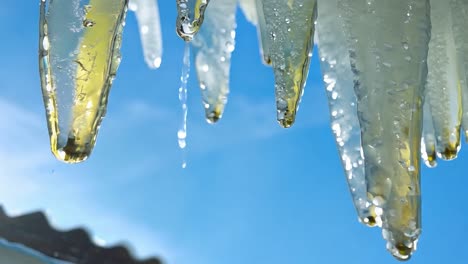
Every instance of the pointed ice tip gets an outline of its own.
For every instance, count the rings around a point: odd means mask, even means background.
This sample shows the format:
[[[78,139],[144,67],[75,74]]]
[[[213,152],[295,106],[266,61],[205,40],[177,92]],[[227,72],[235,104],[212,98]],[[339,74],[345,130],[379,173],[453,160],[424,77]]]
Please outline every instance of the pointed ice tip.
[[[197,32],[195,32],[192,34],[186,34],[182,29],[178,28],[177,28],[176,32],[178,36],[184,40],[186,42],[190,42],[194,39],[193,38]]]
[[[379,226],[378,223],[378,219],[375,217],[371,215],[368,216],[360,217],[358,221],[368,227],[375,227]]]
[[[263,59],[262,61],[265,66],[272,66],[272,62],[271,57],[267,55],[263,55],[263,57],[262,55]]]
[[[87,160],[91,153],[92,149],[90,146],[95,144],[87,144],[84,146],[77,144],[75,140],[71,139],[68,139],[67,145],[63,147],[55,146],[57,145],[52,145],[52,152],[57,159],[63,162],[72,164],[77,163],[83,162],[83,161]]]
[[[427,157],[425,157],[424,161],[427,167],[431,168],[435,168],[437,165],[437,156],[434,150],[429,153],[427,153]]]
[[[152,69],[156,69],[160,68],[162,60],[161,57],[157,57],[152,60],[150,59],[146,62],[149,68]]]
[[[216,111],[216,110],[214,111],[207,111],[206,114],[206,121],[210,124],[214,124],[218,122],[222,117],[222,112],[220,111]]]
[[[68,151],[64,149],[60,149],[56,151],[52,150],[52,152],[57,159],[63,162],[71,164],[79,163],[84,161],[89,157],[90,153],[88,152],[80,153],[82,152],[76,152]]]
[[[411,257],[412,253],[414,252],[414,248],[413,247],[409,247],[401,243],[394,245],[390,245],[388,246],[388,250],[397,260],[402,261],[408,261]]]
[[[293,117],[286,117],[282,119],[278,119],[278,123],[284,128],[289,128],[294,124],[295,120],[295,118]]]
[[[440,159],[447,160],[447,161],[452,160],[457,158],[458,153],[459,149],[459,145],[455,146],[448,145],[450,146],[445,146],[445,147],[441,153],[437,153]]]
[[[427,160],[425,161],[425,165],[429,168],[433,168],[437,167],[437,162],[434,158],[434,160]]]

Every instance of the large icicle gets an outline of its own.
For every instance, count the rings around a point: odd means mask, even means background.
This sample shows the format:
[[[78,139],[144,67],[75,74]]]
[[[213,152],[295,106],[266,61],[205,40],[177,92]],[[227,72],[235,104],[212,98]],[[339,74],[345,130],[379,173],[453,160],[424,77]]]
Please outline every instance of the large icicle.
[[[387,249],[397,258],[401,260],[408,259],[416,248],[416,244],[421,231],[420,218],[420,151],[422,124],[423,91],[427,73],[427,56],[430,33],[430,19],[429,0],[380,0],[366,1],[340,0],[350,35],[349,41],[352,66],[355,77],[355,90],[358,101],[358,112],[361,128],[366,177],[369,198],[376,207],[375,212],[382,217],[383,236],[387,241]]]
[[[275,76],[275,89],[277,109],[277,118],[281,126],[286,127],[290,127],[294,123],[297,109],[303,92],[303,88],[308,75],[310,59],[312,54],[314,30],[314,22],[316,10],[316,0],[298,0],[294,1],[274,0],[262,0],[267,33],[269,31],[270,44],[269,51]]]
[[[204,16],[205,10],[210,0],[176,0],[178,16],[176,22],[176,32],[183,40],[187,41],[191,41],[198,32],[204,20]]]
[[[339,15],[337,8],[338,0],[318,0],[318,16],[316,29],[319,40],[319,51],[321,68],[328,98],[330,114],[331,125],[340,154],[342,164],[345,170],[346,177],[350,191],[352,195],[354,204],[361,222],[371,226],[376,225],[376,219],[369,207],[370,204],[367,199],[367,189],[365,178],[364,163],[364,159],[362,155],[360,127],[357,112],[356,98],[354,91],[353,74],[351,70],[350,59],[343,28],[343,21]]]
[[[468,24],[468,0],[447,0],[451,2],[450,3],[452,14],[453,31],[457,53],[458,63],[457,63],[460,74],[460,85],[462,93],[463,114],[462,115],[462,124],[465,135],[465,140],[468,140],[468,32],[467,28]]]
[[[129,9],[135,12],[138,24],[139,30],[145,61],[150,68],[154,69],[159,68],[161,63],[163,47],[162,44],[162,37],[159,12],[157,0],[129,0]]]
[[[120,47],[127,0],[55,1],[41,0],[40,15],[40,24],[39,61],[43,98],[45,103],[52,151],[57,158],[63,161],[73,163],[85,160],[90,154],[94,146],[100,124],[106,112],[107,100],[110,88],[120,62]]]
[[[431,0],[431,18],[432,24],[431,39],[429,44],[428,63],[428,76],[426,90],[426,99],[425,103],[430,105],[437,145],[436,150],[439,157],[443,159],[450,160],[456,158],[460,145],[460,132],[462,108],[461,103],[461,98],[460,77],[457,66],[457,57],[452,28],[450,5],[449,1]]]
[[[203,100],[206,116],[206,120],[210,123],[215,123],[221,118],[223,113],[229,91],[229,82],[231,54],[234,50],[235,46],[235,33],[236,23],[235,19],[237,3],[237,0],[218,0],[212,2],[206,11],[204,26],[194,38],[192,44],[194,48],[195,60],[195,65]]]

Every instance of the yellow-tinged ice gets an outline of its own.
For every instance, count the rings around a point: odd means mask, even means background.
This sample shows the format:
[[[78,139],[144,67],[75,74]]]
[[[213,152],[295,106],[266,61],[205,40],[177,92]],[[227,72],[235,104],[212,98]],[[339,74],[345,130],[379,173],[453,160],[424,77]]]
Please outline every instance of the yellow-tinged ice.
[[[277,118],[280,125],[287,128],[293,125],[305,84],[308,75],[310,59],[312,54],[314,30],[314,21],[316,14],[316,0],[262,0],[266,29],[269,34],[269,54],[274,71],[275,79],[275,90],[277,109]]]
[[[430,36],[430,19],[429,0],[376,0],[370,1],[340,0],[340,7],[346,20],[349,33],[348,43],[350,50],[352,68],[355,76],[354,82],[358,105],[358,112],[361,130],[367,187],[369,200],[376,206],[375,211],[382,221],[383,236],[387,241],[387,248],[393,256],[401,260],[409,259],[414,250],[421,231],[420,212],[420,151],[422,124],[422,114],[424,85],[427,75],[427,55]]]
[[[94,147],[99,127],[106,111],[107,101],[110,88],[120,62],[120,52],[121,36],[127,4],[127,0],[92,0],[86,4],[78,0],[68,2],[58,1],[50,1],[47,9],[45,1],[41,1],[40,66],[43,94],[48,121],[51,146],[52,151],[57,158],[65,162],[74,163],[87,159]]]

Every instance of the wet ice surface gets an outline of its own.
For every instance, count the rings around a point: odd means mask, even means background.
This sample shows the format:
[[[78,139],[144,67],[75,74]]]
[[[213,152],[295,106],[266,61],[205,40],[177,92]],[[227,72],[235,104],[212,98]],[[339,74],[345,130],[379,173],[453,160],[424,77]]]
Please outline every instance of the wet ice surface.
[[[354,204],[361,222],[371,226],[376,224],[375,216],[369,210],[369,203],[367,199],[367,193],[364,166],[364,159],[362,155],[361,140],[361,132],[357,112],[357,101],[354,91],[353,73],[352,73],[349,54],[346,43],[346,38],[344,29],[343,20],[339,17],[339,13],[337,8],[338,0],[320,0],[316,3],[319,6],[316,30],[319,41],[319,51],[321,67],[329,104],[331,126],[341,158],[341,162],[344,169],[349,188],[352,195]]]
[[[420,232],[420,148],[421,140],[423,92],[427,69],[426,62],[430,32],[429,1],[423,0],[370,1],[364,2],[340,0],[340,9],[346,21],[349,40],[352,68],[355,75],[355,90],[358,100],[358,114],[362,131],[362,141],[364,157],[366,162],[365,169],[368,192],[368,196],[376,208],[375,212],[382,220],[383,235],[387,243],[387,249],[397,258],[401,260],[408,259],[415,248]]]
[[[183,40],[187,41],[191,41],[200,29],[203,23],[205,10],[210,0],[176,0],[178,16],[176,22],[176,32]]]
[[[303,92],[309,69],[310,58],[312,53],[314,30],[314,22],[316,10],[316,2],[312,0],[285,1],[281,0],[262,0],[264,16],[267,27],[260,30],[266,31],[269,37],[269,53],[274,71],[275,79],[275,90],[277,110],[277,118],[280,125],[286,128],[292,126],[294,122],[298,106]]]
[[[229,84],[231,60],[231,55],[235,48],[235,40],[236,16],[237,0],[224,0],[222,1],[213,1],[206,10],[204,25],[192,41],[192,46],[194,47],[195,65],[202,97],[206,120],[210,123],[215,123],[221,118],[226,104],[229,91]]]
[[[460,74],[457,65],[457,57],[454,39],[452,29],[452,18],[450,10],[450,5],[448,1],[437,1],[431,0],[431,16],[432,26],[428,57],[428,76],[426,88],[426,99],[425,103],[430,107],[435,132],[437,157],[447,160],[456,159],[460,146],[460,133],[462,106],[460,83]]]
[[[74,0],[72,1],[41,1],[40,44],[40,62],[41,82],[44,102],[46,109],[52,151],[57,158],[63,161],[73,163],[87,159],[93,149],[99,128],[106,111],[108,93],[120,62],[120,46],[127,1],[123,0],[116,1],[112,0],[99,1],[95,0],[88,1]]]
[[[150,68],[154,69],[159,68],[162,58],[163,46],[159,10],[157,0],[129,0],[129,9],[135,13],[137,19],[139,30],[145,61]]]

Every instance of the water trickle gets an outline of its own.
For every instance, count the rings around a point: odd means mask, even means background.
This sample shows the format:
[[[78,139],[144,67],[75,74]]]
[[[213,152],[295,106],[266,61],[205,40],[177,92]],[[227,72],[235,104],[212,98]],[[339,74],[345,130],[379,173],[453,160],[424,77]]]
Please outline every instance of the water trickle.
[[[183,66],[180,81],[181,79],[181,84],[179,88],[179,99],[181,104],[182,110],[182,122],[179,129],[177,133],[179,147],[182,151],[182,168],[186,168],[187,164],[186,159],[186,148],[187,142],[186,144],[187,130],[187,115],[188,111],[187,100],[187,84],[189,79],[190,73],[190,44],[186,42],[183,60]]]

